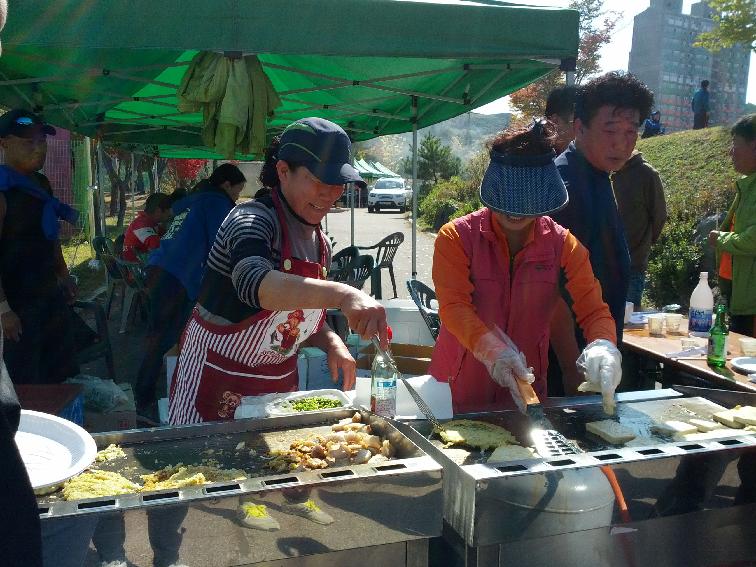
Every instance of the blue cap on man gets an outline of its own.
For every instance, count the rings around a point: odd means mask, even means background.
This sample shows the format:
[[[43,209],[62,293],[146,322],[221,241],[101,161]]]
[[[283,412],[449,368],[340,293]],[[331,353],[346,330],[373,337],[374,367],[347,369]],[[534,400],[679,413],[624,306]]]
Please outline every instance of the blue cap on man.
[[[46,123],[36,114],[21,108],[15,108],[0,116],[0,138],[11,136],[15,136],[23,138],[32,138],[39,135],[56,135],[55,128]]]
[[[285,161],[303,165],[322,182],[331,185],[355,183],[363,188],[367,185],[351,163],[351,142],[345,131],[339,125],[321,118],[313,117],[298,120],[288,126],[281,135],[277,158]]]

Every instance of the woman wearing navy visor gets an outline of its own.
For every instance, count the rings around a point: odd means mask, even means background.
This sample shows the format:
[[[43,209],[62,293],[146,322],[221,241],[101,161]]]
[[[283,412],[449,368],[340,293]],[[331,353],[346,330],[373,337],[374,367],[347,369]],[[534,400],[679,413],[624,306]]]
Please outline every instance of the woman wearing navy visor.
[[[296,365],[298,347],[305,342],[326,351],[333,381],[342,369],[345,389],[351,389],[355,382],[355,363],[342,341],[324,322],[326,308],[340,308],[347,318],[351,328],[365,338],[376,335],[387,345],[384,307],[364,293],[344,284],[326,281],[331,254],[330,245],[319,224],[341,194],[345,183],[365,184],[350,163],[351,142],[340,126],[320,118],[305,118],[292,123],[268,149],[260,180],[271,189],[271,194],[235,207],[222,224],[210,253],[198,303],[184,332],[170,396],[169,422],[176,424],[232,419],[242,397],[297,390],[298,384]]]

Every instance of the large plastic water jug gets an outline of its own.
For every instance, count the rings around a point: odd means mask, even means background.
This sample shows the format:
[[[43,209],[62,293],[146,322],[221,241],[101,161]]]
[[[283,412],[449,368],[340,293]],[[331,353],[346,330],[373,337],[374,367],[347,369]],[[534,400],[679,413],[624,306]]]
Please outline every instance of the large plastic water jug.
[[[689,313],[689,332],[690,336],[708,337],[712,322],[713,307],[714,303],[712,291],[708,284],[708,272],[701,272],[699,278],[699,282],[691,295]]]

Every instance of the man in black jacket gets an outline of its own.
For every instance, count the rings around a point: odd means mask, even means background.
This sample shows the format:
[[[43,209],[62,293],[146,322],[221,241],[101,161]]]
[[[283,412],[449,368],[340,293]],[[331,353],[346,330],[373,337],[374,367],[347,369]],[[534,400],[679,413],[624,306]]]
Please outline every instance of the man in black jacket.
[[[0,477],[0,535],[0,560],[6,567],[42,567],[40,524],[36,502],[29,479],[14,440],[20,417],[20,405],[0,355],[0,462],[2,466]],[[0,31],[4,26],[7,14],[7,0],[0,0]],[[3,340],[0,336],[0,347]]]

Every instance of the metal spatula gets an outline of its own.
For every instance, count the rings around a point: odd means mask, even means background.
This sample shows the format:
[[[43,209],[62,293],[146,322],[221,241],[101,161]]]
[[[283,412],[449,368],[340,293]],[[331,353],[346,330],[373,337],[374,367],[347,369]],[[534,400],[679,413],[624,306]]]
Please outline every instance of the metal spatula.
[[[440,422],[436,419],[431,409],[415,389],[400,372],[392,356],[380,347],[380,343],[377,337],[373,337],[372,342],[376,349],[377,353],[384,357],[392,368],[398,377],[404,384],[407,390],[420,410],[435,429],[440,430],[444,429]]]
[[[526,404],[526,415],[530,420],[532,425],[529,436],[537,453],[543,457],[550,458],[579,453],[580,449],[556,430],[551,422],[545,415],[543,406],[531,385],[518,379],[516,383],[522,397]]]

